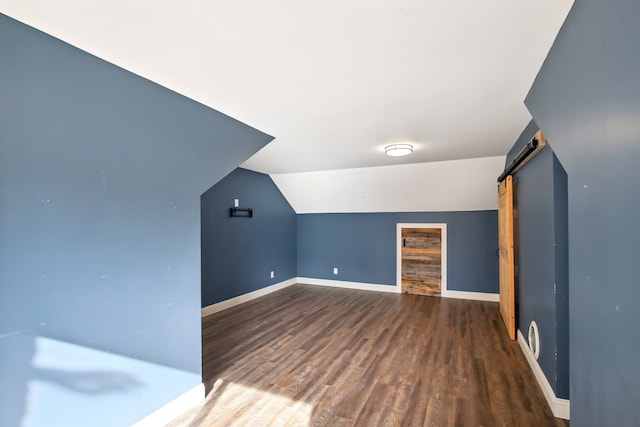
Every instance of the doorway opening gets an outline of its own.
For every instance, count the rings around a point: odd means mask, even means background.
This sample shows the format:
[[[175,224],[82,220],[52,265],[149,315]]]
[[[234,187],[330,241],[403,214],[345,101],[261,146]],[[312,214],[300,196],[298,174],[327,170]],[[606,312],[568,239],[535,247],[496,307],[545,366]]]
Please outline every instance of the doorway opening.
[[[446,223],[397,223],[397,249],[396,286],[400,292],[414,294],[434,296],[439,296],[446,294],[447,284],[447,242]]]

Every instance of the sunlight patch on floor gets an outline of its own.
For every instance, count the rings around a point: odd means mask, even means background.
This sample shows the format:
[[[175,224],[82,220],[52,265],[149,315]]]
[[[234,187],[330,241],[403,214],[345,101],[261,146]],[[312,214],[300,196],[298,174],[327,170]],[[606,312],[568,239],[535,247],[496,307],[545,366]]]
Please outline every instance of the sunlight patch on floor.
[[[226,381],[222,378],[217,380],[202,406],[172,425],[187,426],[221,426],[310,426],[314,405],[301,401],[296,401],[284,395],[265,391],[241,384]]]

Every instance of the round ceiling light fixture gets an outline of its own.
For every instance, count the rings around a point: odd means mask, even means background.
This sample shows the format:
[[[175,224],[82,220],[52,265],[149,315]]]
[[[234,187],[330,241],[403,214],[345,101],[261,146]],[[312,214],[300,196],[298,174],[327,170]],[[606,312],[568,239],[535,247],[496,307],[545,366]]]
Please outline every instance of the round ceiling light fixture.
[[[413,145],[404,143],[400,144],[392,144],[385,147],[385,154],[389,156],[396,157],[405,156],[411,154],[413,151]]]

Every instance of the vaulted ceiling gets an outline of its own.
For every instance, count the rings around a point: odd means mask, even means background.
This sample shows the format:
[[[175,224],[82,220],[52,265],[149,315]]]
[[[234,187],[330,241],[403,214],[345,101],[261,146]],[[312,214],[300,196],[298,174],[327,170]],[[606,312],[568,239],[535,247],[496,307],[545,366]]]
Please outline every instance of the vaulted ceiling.
[[[220,111],[274,136],[275,140],[243,165],[248,168],[270,174],[415,163],[504,155],[531,118],[522,102],[571,6],[572,0],[455,0],[328,0],[311,2],[288,0],[168,1],[0,0],[0,11],[93,54]],[[384,157],[383,149],[386,144],[408,141],[416,146],[414,154],[405,158]]]

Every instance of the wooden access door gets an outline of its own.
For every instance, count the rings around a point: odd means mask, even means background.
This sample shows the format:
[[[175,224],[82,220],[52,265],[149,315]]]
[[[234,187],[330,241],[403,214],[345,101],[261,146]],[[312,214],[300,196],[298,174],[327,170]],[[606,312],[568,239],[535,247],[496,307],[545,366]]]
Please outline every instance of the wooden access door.
[[[511,340],[515,340],[515,278],[514,269],[515,265],[514,243],[513,198],[513,183],[512,176],[508,175],[499,185],[498,221],[499,233],[499,251],[500,295],[500,311],[504,322]]]
[[[439,296],[441,292],[442,266],[442,237],[440,228],[402,228],[402,291],[406,293],[424,295]]]

